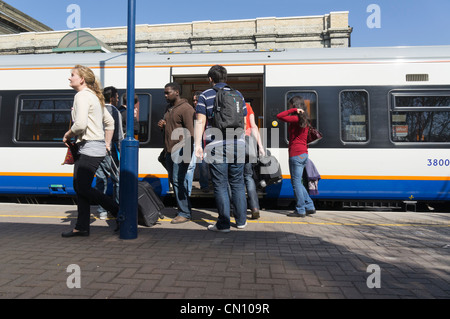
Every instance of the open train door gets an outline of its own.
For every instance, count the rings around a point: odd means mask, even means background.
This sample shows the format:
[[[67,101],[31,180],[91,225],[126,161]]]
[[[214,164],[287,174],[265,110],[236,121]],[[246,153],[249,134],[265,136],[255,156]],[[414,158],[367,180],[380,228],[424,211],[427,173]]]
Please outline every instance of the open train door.
[[[229,74],[227,84],[231,87],[241,92],[243,95],[246,102],[250,103],[255,114],[255,121],[259,128],[264,128],[264,79],[263,74],[249,74],[239,75]],[[182,89],[181,97],[187,99],[191,105],[193,102],[193,97],[197,91],[203,92],[211,87],[206,77],[206,73],[201,75],[173,75],[173,81],[179,83]]]
[[[261,71],[257,73],[243,73],[235,74],[233,68],[225,66],[228,72],[228,77],[227,84],[231,87],[241,92],[245,99],[246,103],[250,103],[255,114],[255,121],[259,128],[264,128],[264,75],[261,67]],[[193,102],[193,97],[197,91],[203,92],[211,87],[207,78],[209,67],[203,68],[202,66],[201,74],[192,74],[193,68],[189,68],[191,73],[189,74],[182,74],[184,68],[178,69],[174,68],[172,74],[172,81],[177,82],[182,88],[181,97],[187,99],[192,106]],[[199,173],[197,168],[194,174],[193,189],[192,187],[191,197],[212,197],[214,192],[206,193],[200,191],[199,180]],[[197,67],[194,71],[198,72]]]

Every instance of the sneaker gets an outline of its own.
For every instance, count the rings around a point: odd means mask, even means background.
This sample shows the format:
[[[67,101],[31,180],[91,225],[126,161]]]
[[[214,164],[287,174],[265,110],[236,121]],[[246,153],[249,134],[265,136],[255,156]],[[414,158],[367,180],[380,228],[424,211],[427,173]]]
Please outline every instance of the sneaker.
[[[106,220],[107,218],[108,213],[106,212],[101,212],[99,215],[99,219],[102,220]]]
[[[247,225],[247,220],[244,225],[238,225],[237,228],[240,229],[244,229]]]
[[[230,232],[230,231],[229,227],[228,229],[218,229],[216,225],[210,225],[206,228],[211,231],[218,232],[226,233]]]
[[[312,215],[316,213],[316,210],[306,210],[306,215]]]
[[[302,218],[306,217],[306,213],[301,214],[296,212],[296,211],[293,212],[286,215],[289,217],[298,217]]]

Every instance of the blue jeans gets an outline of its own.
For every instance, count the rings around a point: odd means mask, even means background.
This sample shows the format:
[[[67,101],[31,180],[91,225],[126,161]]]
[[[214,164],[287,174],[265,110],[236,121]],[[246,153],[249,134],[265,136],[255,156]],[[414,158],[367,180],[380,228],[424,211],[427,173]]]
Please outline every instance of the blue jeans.
[[[209,165],[210,167],[211,178],[214,188],[214,194],[218,211],[218,220],[216,226],[219,229],[230,229],[230,195],[228,191],[228,185],[231,190],[231,199],[234,209],[234,215],[237,226],[245,225],[247,217],[246,214],[247,207],[246,202],[244,178],[244,163],[240,163],[236,162],[237,150],[235,146],[235,159],[233,163],[227,163],[225,157],[222,164],[214,161]],[[228,147],[232,147],[235,145],[228,145]],[[224,149],[224,155],[226,152]]]
[[[181,160],[182,154],[182,149],[173,153],[166,153],[166,166],[169,176],[169,181],[173,184],[174,194],[177,202],[178,210],[178,215],[190,219],[191,217],[191,208],[192,210],[191,202],[189,196],[189,181],[187,177],[187,173],[188,169],[190,163],[186,163]]]
[[[197,165],[199,168],[199,178],[200,188],[203,189],[208,188],[209,186],[209,164],[207,163],[203,160],[202,162],[197,164]]]
[[[194,152],[193,154],[187,170],[186,177],[188,193],[189,197],[191,194],[193,181],[194,177],[194,173],[196,166],[196,158]],[[195,147],[194,148],[195,150]]]
[[[251,163],[245,163],[244,174],[245,185],[247,190],[248,202],[249,208],[251,209],[255,209],[259,210],[259,201],[255,182],[253,178],[253,164]]]
[[[197,162],[198,160],[195,155],[195,144],[194,146],[194,150],[191,161],[189,165],[187,173],[186,178],[188,182],[188,187],[189,195],[191,195],[192,189],[192,185],[194,178],[194,173],[197,166],[199,170],[200,179],[199,177],[200,189],[204,189],[209,187],[209,166],[204,160],[200,162]]]
[[[307,210],[315,210],[314,204],[302,182],[303,171],[309,154],[305,153],[297,156],[289,157],[289,166],[291,177],[291,182],[293,187],[294,193],[296,200],[296,212],[299,214],[305,214]]]

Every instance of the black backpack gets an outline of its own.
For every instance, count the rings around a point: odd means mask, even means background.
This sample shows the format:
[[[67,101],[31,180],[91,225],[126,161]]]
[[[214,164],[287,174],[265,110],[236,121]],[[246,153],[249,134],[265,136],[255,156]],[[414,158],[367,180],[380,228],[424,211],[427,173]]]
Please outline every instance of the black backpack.
[[[212,87],[217,92],[216,97],[214,102],[212,122],[212,126],[219,129],[224,132],[226,128],[231,128],[235,129],[240,128],[244,129],[244,100],[240,94],[235,90],[229,87],[228,85],[223,88]]]

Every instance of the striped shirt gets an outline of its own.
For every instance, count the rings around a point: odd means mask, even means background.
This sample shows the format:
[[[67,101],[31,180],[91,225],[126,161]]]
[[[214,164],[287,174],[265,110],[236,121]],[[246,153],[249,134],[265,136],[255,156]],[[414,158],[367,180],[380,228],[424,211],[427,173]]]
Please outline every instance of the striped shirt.
[[[196,108],[196,113],[202,114],[206,116],[207,119],[206,130],[212,127],[211,121],[212,123],[213,111],[214,103],[217,92],[214,88],[210,88],[202,93],[198,98],[198,102]],[[205,139],[207,144],[211,142],[211,135],[206,132]],[[214,86],[218,88],[223,88],[228,84],[224,83],[219,83]],[[243,110],[244,118],[247,114],[247,110],[246,105],[244,100]],[[238,91],[239,94],[244,98],[240,92]]]

